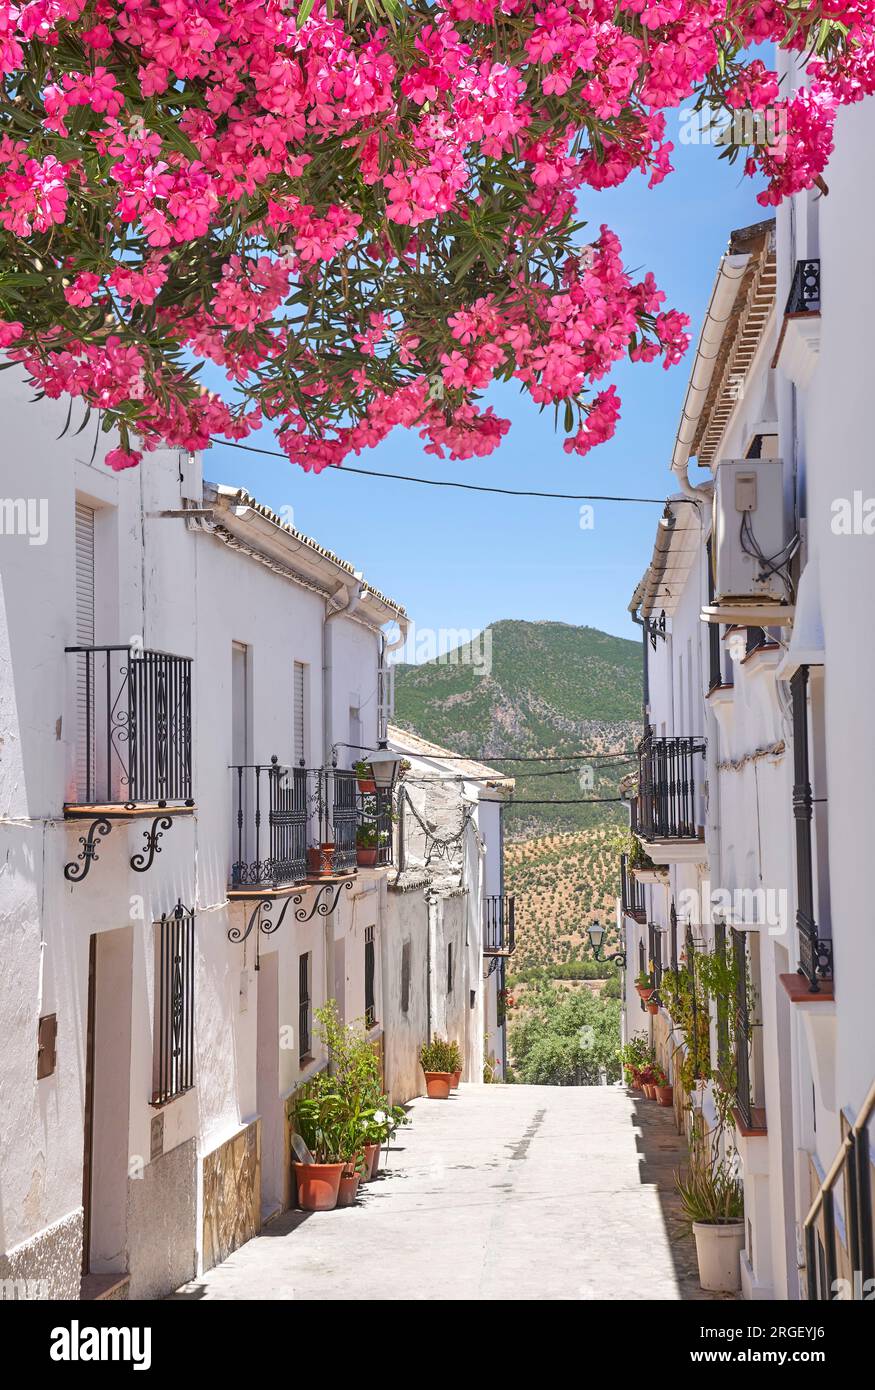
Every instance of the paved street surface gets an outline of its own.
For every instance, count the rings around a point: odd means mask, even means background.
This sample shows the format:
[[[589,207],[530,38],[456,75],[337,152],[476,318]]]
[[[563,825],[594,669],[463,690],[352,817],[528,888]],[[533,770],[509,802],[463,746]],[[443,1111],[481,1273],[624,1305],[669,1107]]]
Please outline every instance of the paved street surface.
[[[172,1295],[178,1299],[481,1299],[677,1299],[709,1297],[699,1290],[692,1240],[680,1234],[672,1172],[684,1162],[684,1146],[675,1129],[673,1111],[630,1096],[623,1089],[464,1085],[445,1103],[418,1098],[410,1107],[412,1123],[402,1131],[378,1180],[364,1187],[355,1208],[315,1214],[288,1211],[220,1265]]]

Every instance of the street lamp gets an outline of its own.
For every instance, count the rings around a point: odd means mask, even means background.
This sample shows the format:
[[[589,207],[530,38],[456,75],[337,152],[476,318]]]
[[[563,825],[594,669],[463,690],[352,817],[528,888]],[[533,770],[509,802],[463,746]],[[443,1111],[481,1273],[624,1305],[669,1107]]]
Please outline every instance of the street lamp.
[[[597,919],[587,927],[590,944],[593,950],[595,960],[598,961],[603,959],[617,963],[619,969],[625,967],[626,961],[626,953],[620,951],[603,958],[601,951],[602,945],[605,934],[605,929]]]

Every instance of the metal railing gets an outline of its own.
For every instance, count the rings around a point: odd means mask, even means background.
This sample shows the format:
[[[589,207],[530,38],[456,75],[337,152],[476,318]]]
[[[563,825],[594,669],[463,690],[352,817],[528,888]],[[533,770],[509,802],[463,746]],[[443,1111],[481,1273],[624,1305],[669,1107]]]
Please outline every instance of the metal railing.
[[[808,259],[797,261],[784,314],[790,315],[820,312],[821,305],[820,288],[820,259]]]
[[[192,804],[191,708],[192,659],[163,652],[118,645],[66,647],[76,663],[76,710],[77,724],[75,789],[68,803],[86,805]]]
[[[483,937],[483,949],[485,955],[511,955],[515,948],[515,895],[489,895],[484,898]]]
[[[354,771],[332,768],[311,769],[282,765],[274,755],[267,763],[231,765],[233,806],[231,888],[278,888],[296,884],[315,872],[349,873],[357,868],[357,848],[374,851],[373,864],[393,863],[391,790],[382,789],[362,794]]]
[[[633,805],[633,830],[647,840],[698,838],[697,810],[697,791],[694,767],[696,755],[704,755],[705,747],[703,740],[692,737],[658,737],[647,733],[638,746],[639,772],[638,795]]]
[[[180,900],[171,914],[163,914],[159,923],[158,954],[156,974],[156,1015],[154,1081],[152,1105],[161,1105],[191,1089],[194,1083],[194,910],[185,907]]]
[[[625,853],[620,855],[620,883],[622,912],[640,923],[646,922],[646,910],[644,890],[644,886],[634,878],[628,865],[628,857]]]
[[[870,1298],[875,1276],[875,1231],[873,1219],[869,1124],[875,1110],[875,1081],[873,1083],[855,1122],[843,1111],[843,1120],[848,1127],[838,1152],[818,1191],[803,1223],[805,1243],[807,1296],[810,1301],[830,1301],[837,1297],[838,1263],[836,1216],[836,1185],[844,1177],[844,1199],[843,1214],[852,1279],[847,1294],[852,1301],[863,1301]],[[818,1230],[818,1219],[822,1214],[822,1230]]]

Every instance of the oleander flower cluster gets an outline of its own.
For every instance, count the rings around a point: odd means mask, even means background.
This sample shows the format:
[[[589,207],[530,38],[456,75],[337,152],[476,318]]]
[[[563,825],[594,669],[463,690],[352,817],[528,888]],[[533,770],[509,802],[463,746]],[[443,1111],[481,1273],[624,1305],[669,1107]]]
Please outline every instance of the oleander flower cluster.
[[[565,451],[582,456],[616,429],[621,402],[606,378],[620,358],[675,364],[688,346],[687,316],[669,307],[651,275],[632,276],[613,232],[579,221],[588,194],[641,173],[653,187],[672,171],[665,111],[695,100],[716,110],[780,108],[785,139],[748,149],[744,172],[763,177],[765,205],[822,181],[837,109],[875,91],[875,0],[302,0],[0,0],[0,350],[26,370],[39,396],[71,396],[122,439],[107,459],[114,468],[131,467],[156,446],[201,449],[216,435],[238,441],[268,421],[291,460],[316,471],[374,446],[398,425],[418,431],[430,453],[462,459],[491,454],[509,428],[482,400],[491,382],[515,380],[538,407],[552,407],[566,432]],[[806,83],[786,94],[754,47],[783,44],[806,66]]]

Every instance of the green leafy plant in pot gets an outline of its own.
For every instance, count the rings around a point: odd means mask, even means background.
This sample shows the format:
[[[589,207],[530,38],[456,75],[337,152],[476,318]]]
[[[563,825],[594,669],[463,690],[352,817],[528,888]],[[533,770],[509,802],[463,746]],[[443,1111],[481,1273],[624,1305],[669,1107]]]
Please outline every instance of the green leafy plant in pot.
[[[690,1163],[685,1174],[676,1174],[675,1179],[685,1219],[695,1239],[700,1281],[703,1290],[719,1292],[735,1292],[740,1286],[740,1254],[744,1244],[744,1188],[738,1173],[737,1158],[734,1148],[725,1136],[725,1119],[718,1099],[718,1118],[714,1129],[706,1130],[701,1112],[693,1109],[690,1128]]]
[[[457,1055],[453,1050],[455,1045],[436,1036],[432,1041],[422,1045],[420,1052],[420,1059],[425,1078],[428,1098],[447,1100],[452,1085]]]

